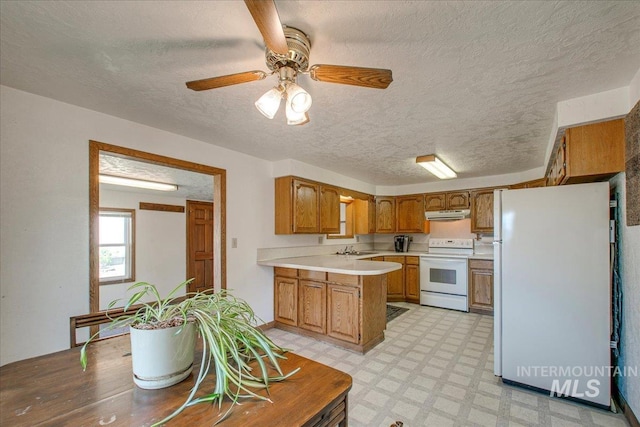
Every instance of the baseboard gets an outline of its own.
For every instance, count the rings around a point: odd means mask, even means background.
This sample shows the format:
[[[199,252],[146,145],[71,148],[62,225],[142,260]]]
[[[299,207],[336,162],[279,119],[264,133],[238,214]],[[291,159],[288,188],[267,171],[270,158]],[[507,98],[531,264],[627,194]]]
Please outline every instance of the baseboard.
[[[271,321],[271,322],[266,323],[258,326],[258,329],[265,331],[271,329],[275,327],[275,321]]]
[[[477,308],[473,307],[469,307],[469,312],[471,313],[487,315],[493,316],[495,310],[491,309]]]
[[[614,399],[616,400],[624,415],[627,419],[631,427],[640,427],[640,423],[639,423],[638,419],[620,392],[616,383],[613,387],[613,391]]]

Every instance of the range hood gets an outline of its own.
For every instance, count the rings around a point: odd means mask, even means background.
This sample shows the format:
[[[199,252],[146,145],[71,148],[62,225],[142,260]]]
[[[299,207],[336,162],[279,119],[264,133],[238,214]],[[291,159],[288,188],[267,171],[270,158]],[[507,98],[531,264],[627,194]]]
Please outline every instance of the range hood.
[[[431,221],[452,221],[467,218],[470,216],[470,209],[465,209],[461,210],[452,210],[430,211],[425,211],[425,219]]]

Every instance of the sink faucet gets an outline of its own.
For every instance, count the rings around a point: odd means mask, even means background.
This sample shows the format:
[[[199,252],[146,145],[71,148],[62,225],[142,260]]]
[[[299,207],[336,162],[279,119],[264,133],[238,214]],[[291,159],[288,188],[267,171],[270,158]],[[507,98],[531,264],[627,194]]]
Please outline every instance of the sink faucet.
[[[354,250],[352,244],[351,246],[347,245],[343,251],[339,251],[336,253],[341,254],[348,255],[353,254],[357,254],[357,251]]]

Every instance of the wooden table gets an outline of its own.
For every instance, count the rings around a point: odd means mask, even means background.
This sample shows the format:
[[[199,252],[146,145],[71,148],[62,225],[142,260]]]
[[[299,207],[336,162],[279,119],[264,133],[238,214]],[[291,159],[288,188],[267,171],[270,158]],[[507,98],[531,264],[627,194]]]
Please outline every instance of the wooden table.
[[[79,347],[43,356],[16,362],[0,367],[0,426],[25,426],[52,425],[59,426],[147,426],[162,419],[182,404],[194,383],[194,374],[179,384],[161,390],[143,390],[134,385],[132,378],[129,335],[125,335],[93,343],[88,347],[89,365],[84,373],[79,362]],[[348,374],[292,353],[286,353],[287,359],[281,361],[281,369],[286,373],[300,366],[300,371],[285,382],[270,384],[270,397],[273,403],[256,399],[245,399],[220,426],[347,426],[347,396],[353,381]],[[230,404],[227,398],[219,413],[217,405],[201,404],[188,408],[168,423],[169,426],[211,426]],[[213,390],[215,377],[211,373],[199,389],[202,393]],[[197,348],[194,372],[198,369],[201,352]]]

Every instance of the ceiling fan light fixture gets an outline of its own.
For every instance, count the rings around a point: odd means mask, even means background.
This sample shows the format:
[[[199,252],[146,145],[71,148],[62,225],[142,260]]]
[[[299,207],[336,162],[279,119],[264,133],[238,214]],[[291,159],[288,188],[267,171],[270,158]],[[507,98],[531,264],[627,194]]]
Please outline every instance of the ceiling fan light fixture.
[[[433,155],[420,156],[416,158],[416,163],[428,170],[432,174],[441,179],[447,179],[456,178],[457,176],[456,172],[454,171],[440,160],[439,158],[432,154]]]
[[[291,108],[294,112],[299,113],[303,113],[307,112],[310,108],[312,103],[312,99],[309,93],[305,91],[302,87],[291,81],[287,86],[286,92],[287,96],[287,100],[291,103]]]
[[[307,112],[297,112],[293,110],[291,104],[290,99],[287,99],[286,105],[286,109],[287,125],[303,125],[309,122],[310,120],[309,116]]]
[[[308,112],[312,103],[311,95],[297,84],[297,74],[308,74],[312,80],[371,88],[386,89],[393,80],[391,70],[326,64],[317,64],[310,66],[309,59],[311,44],[309,36],[299,29],[283,25],[280,20],[274,0],[245,0],[246,5],[265,42],[265,57],[266,65],[279,80],[278,86],[265,94],[255,102],[257,108],[266,118],[273,119],[276,115],[283,97],[287,100],[287,123],[292,126],[309,122]],[[212,89],[265,79],[268,73],[258,70],[250,71],[186,82],[188,88],[197,91]]]
[[[255,103],[256,108],[266,117],[269,119],[273,119],[278,111],[283,94],[283,88],[279,85],[268,91],[258,99]]]

